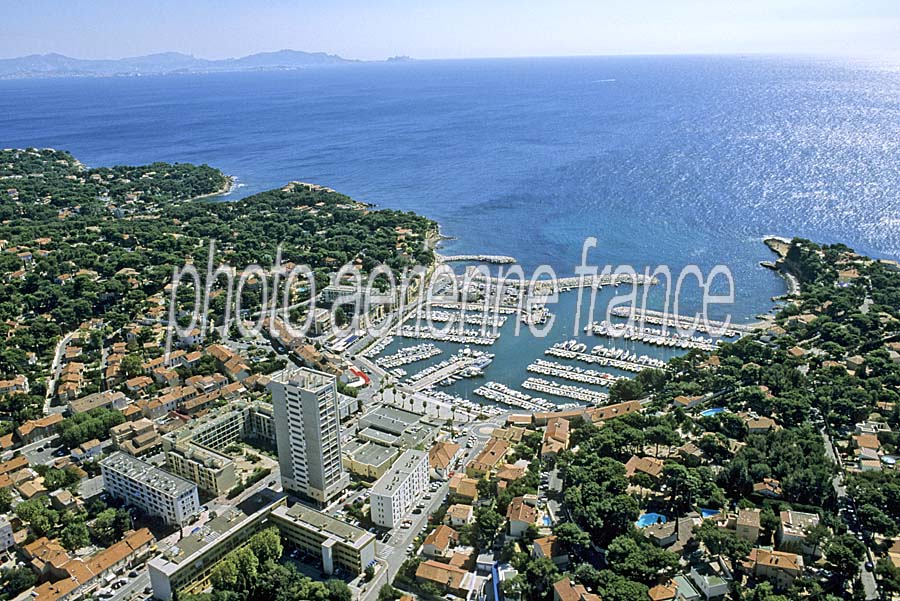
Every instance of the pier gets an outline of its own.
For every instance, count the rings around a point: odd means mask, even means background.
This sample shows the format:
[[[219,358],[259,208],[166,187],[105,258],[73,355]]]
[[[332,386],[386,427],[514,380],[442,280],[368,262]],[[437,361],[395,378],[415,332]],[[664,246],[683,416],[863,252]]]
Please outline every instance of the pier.
[[[647,309],[631,308],[622,306],[612,308],[610,314],[616,317],[625,318],[632,318],[641,324],[662,325],[673,328],[679,328],[683,330],[694,330],[708,334],[710,330],[724,330],[724,336],[731,337],[750,333],[759,327],[755,324],[736,324],[713,320],[704,320],[693,317]]]
[[[517,407],[527,411],[536,412],[552,411],[557,409],[557,405],[545,399],[537,398],[513,389],[498,382],[490,381],[475,390],[474,394],[478,395],[493,401],[513,407]]]
[[[599,404],[609,401],[609,394],[594,391],[576,386],[561,384],[538,378],[529,378],[521,385],[524,388],[556,396],[569,398],[587,403]]]
[[[457,255],[439,256],[439,259],[444,262],[474,262],[498,264],[512,264],[518,262],[514,257],[501,255],[470,255],[464,254],[462,255]]]
[[[660,368],[664,366],[665,362],[657,359],[649,358],[644,362],[611,358],[599,355],[578,352],[555,346],[544,351],[546,355],[567,359],[580,361],[605,367],[615,368],[624,371],[637,373],[646,368]]]
[[[593,385],[607,387],[623,377],[599,371],[581,368],[565,364],[538,359],[527,367],[527,371],[538,374]]]
[[[389,369],[428,359],[441,354],[443,351],[431,343],[412,346],[398,350],[395,354],[382,357],[375,361],[376,364],[385,369]]]
[[[500,335],[472,329],[465,329],[461,332],[455,328],[448,331],[441,331],[428,327],[403,326],[398,330],[398,335],[402,337],[429,340],[453,342],[463,344],[468,344],[488,346],[494,344]]]
[[[616,339],[617,338],[657,346],[685,349],[697,349],[705,351],[714,351],[718,346],[718,342],[712,339],[694,336],[682,336],[675,334],[671,334],[662,329],[643,328],[622,324],[610,324],[603,321],[593,323],[585,327],[585,331],[590,332],[594,335]]]
[[[498,329],[504,325],[507,319],[507,315],[462,312],[462,313],[431,309],[433,310],[419,311],[415,316],[416,321],[429,320],[434,323],[447,323],[458,325],[461,317],[466,325],[474,325],[486,328]]]

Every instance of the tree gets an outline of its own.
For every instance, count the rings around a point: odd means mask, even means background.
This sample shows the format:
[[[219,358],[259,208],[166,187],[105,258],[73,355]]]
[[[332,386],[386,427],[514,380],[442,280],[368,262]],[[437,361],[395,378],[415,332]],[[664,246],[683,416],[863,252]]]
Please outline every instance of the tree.
[[[257,559],[259,564],[264,564],[271,561],[276,561],[280,559],[283,553],[283,547],[279,533],[277,528],[272,527],[259,532],[252,536],[248,544]]]
[[[352,601],[353,595],[349,587],[344,581],[336,579],[329,579],[325,584],[328,591],[328,595],[329,601]]]
[[[143,361],[140,355],[136,353],[132,353],[125,356],[121,363],[121,368],[124,372],[127,378],[132,378],[143,374]]]
[[[528,584],[528,588],[530,592],[529,599],[550,599],[553,595],[553,584],[559,580],[560,575],[557,567],[550,558],[543,557],[530,561],[527,565],[524,571],[524,576]]]
[[[488,507],[480,507],[476,509],[474,526],[476,542],[479,548],[484,549],[490,548],[495,540],[499,530],[505,522],[505,518],[494,510]]]
[[[379,590],[377,601],[395,601],[401,597],[400,591],[398,591],[389,584],[384,584]]]
[[[3,590],[3,594],[5,598],[14,598],[24,591],[35,585],[37,581],[36,577],[32,570],[27,567],[14,567],[10,569],[4,569],[0,574],[0,579],[4,583]]]
[[[660,575],[668,574],[674,570],[678,562],[678,556],[672,553],[659,548],[638,533],[634,535],[623,535],[616,538],[610,543],[607,552],[607,560],[616,573],[630,580],[646,583],[651,583],[658,579]]]
[[[575,555],[579,555],[589,548],[591,544],[590,536],[576,524],[569,522],[561,522],[553,530],[559,541],[561,543]]]
[[[733,532],[718,527],[713,520],[704,520],[694,530],[696,539],[705,545],[710,554],[724,556],[733,562],[746,558],[750,554],[753,545],[749,542],[736,536]]]
[[[858,573],[861,562],[865,556],[865,546],[849,533],[833,537],[825,546],[825,555],[829,565],[846,580],[854,577]]]
[[[60,539],[63,546],[69,550],[74,551],[88,545],[90,541],[88,529],[83,520],[79,519],[75,519],[67,523],[63,528],[60,535]]]
[[[11,510],[12,505],[11,505],[13,496],[9,488],[2,488],[0,491],[0,513],[6,513]]]

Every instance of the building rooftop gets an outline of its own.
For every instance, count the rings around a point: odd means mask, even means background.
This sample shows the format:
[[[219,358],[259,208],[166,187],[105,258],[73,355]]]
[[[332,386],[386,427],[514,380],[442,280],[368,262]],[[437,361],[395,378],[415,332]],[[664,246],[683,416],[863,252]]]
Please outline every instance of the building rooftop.
[[[393,459],[398,453],[397,449],[372,442],[367,442],[353,449],[349,454],[353,460],[363,464],[374,466],[378,466]]]
[[[150,464],[125,453],[117,452],[101,461],[101,467],[121,473],[134,480],[142,483],[157,490],[162,490],[170,495],[179,496],[197,487],[194,483],[158,468]]]
[[[284,502],[286,496],[269,490],[265,490],[248,498],[236,506],[227,509],[219,516],[203,525],[149,562],[153,567],[168,575],[174,573],[178,568],[217,541],[240,530],[248,520],[261,514]]]
[[[427,454],[423,451],[411,449],[405,451],[395,462],[392,466],[375,484],[371,490],[371,495],[379,495],[390,496],[408,479],[409,475],[413,473],[416,467],[425,459],[427,460]]]
[[[374,539],[374,535],[364,530],[329,516],[321,512],[301,504],[295,504],[289,508],[284,506],[277,507],[272,513],[284,520],[304,525],[310,530],[319,532],[328,537],[336,539],[355,548],[361,548]]]
[[[271,378],[271,382],[276,382],[282,384],[289,384],[298,388],[307,390],[316,391],[335,382],[335,376],[323,372],[301,367],[291,367],[272,374]]]

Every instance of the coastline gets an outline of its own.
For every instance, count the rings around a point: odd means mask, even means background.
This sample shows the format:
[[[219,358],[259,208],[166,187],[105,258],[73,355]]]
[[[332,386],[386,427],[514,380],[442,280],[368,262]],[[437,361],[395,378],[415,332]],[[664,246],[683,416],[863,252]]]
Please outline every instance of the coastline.
[[[779,257],[774,261],[760,261],[760,265],[775,272],[783,278],[787,288],[786,294],[773,298],[773,300],[786,300],[801,294],[801,287],[798,278],[789,271],[785,265],[787,254],[790,248],[791,243],[791,239],[785,237],[773,235],[768,235],[763,238],[763,243],[774,253]]]

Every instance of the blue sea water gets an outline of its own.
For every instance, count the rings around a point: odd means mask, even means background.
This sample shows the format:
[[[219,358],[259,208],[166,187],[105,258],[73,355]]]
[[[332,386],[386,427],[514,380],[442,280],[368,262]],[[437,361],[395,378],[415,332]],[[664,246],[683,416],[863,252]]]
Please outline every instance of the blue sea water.
[[[528,271],[546,262],[561,275],[573,275],[585,236],[597,236],[599,244],[589,257],[594,264],[669,265],[675,271],[694,263],[706,270],[721,262],[734,273],[736,302],[731,312],[742,321],[771,308],[771,297],[785,291],[780,279],[757,263],[773,258],[760,241],[764,235],[802,236],[825,242],[842,241],[862,252],[893,258],[900,256],[900,74],[897,65],[778,57],[602,57],[588,58],[412,62],[290,72],[162,76],[158,77],[0,81],[0,147],[45,146],[68,149],[89,166],[166,160],[209,163],[238,178],[232,199],[294,180],[317,182],[381,206],[415,211],[438,220],[451,240],[444,251],[515,255]],[[574,320],[561,314],[560,321],[567,329]],[[562,331],[552,341],[572,337]]]

